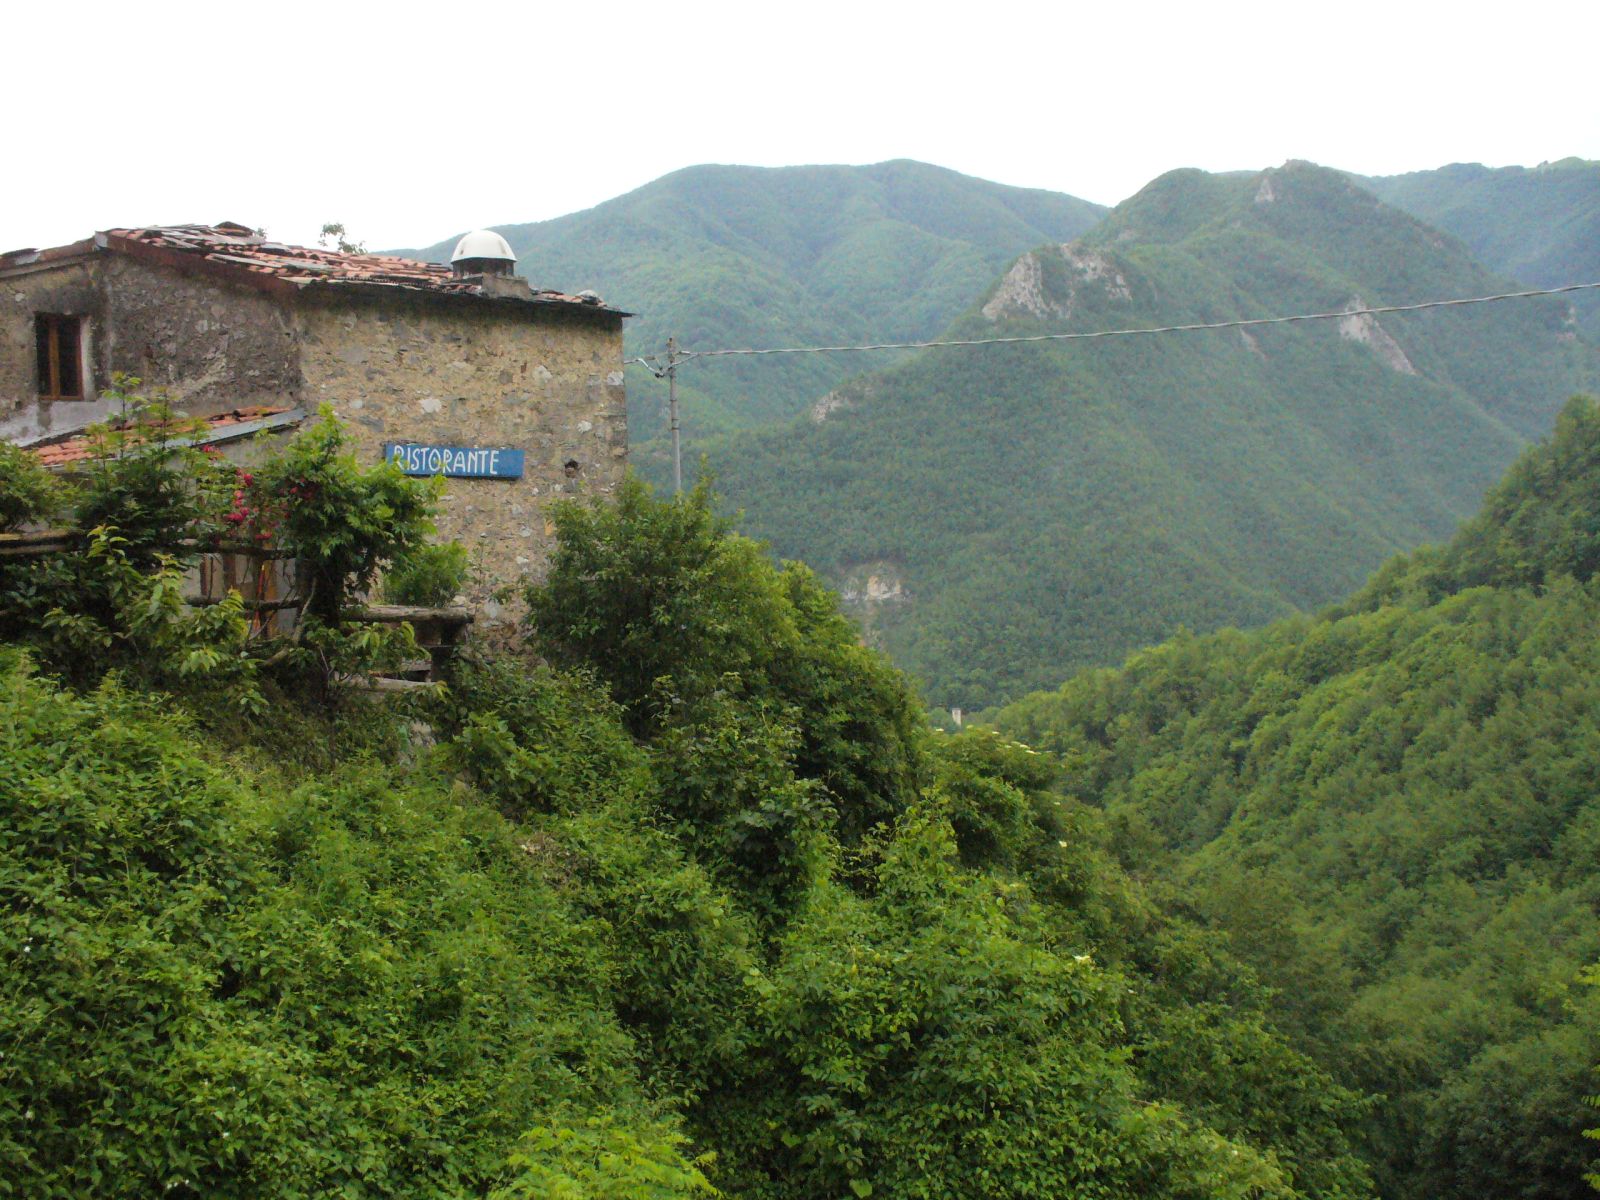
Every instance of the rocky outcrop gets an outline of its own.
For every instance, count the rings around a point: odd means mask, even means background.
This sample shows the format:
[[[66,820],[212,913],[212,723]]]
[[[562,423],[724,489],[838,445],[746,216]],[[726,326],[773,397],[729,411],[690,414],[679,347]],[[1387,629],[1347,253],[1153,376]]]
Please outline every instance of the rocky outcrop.
[[[876,605],[907,602],[910,598],[897,567],[888,563],[879,563],[855,568],[847,577],[840,590],[841,600],[847,604],[861,604]]]
[[[811,405],[808,414],[811,421],[818,424],[823,423],[836,411],[849,405],[849,399],[844,394],[838,391],[833,391],[825,395]]]
[[[1397,342],[1384,330],[1373,314],[1352,311],[1339,319],[1338,326],[1341,338],[1367,346],[1386,366],[1398,373],[1415,376],[1418,372]],[[1365,302],[1358,296],[1352,298],[1346,306],[1347,311],[1366,308]]]
[[[1064,309],[1047,298],[1043,282],[1043,270],[1039,257],[1040,251],[1034,251],[1024,255],[1015,262],[1002,279],[995,293],[981,310],[983,316],[991,321],[996,321],[1008,316],[1027,315],[1043,319],[1066,317],[1070,314],[1070,308]]]
[[[993,295],[982,308],[982,315],[991,321],[1023,316],[1046,320],[1070,319],[1076,309],[1079,296],[1085,287],[1100,287],[1113,301],[1131,302],[1132,292],[1126,277],[1109,256],[1075,242],[1031,252],[1018,259],[1006,273]],[[1058,256],[1065,264],[1066,295],[1056,295],[1047,285],[1045,256]]]

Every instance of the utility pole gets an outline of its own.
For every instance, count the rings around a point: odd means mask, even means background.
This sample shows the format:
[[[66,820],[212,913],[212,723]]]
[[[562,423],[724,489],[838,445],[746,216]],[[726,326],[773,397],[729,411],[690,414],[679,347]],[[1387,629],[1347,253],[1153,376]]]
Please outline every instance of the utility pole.
[[[675,337],[669,337],[667,352],[667,366],[666,371],[669,388],[669,408],[673,464],[674,495],[681,494],[682,486],[681,453],[679,415],[676,387],[676,376],[677,354]]]

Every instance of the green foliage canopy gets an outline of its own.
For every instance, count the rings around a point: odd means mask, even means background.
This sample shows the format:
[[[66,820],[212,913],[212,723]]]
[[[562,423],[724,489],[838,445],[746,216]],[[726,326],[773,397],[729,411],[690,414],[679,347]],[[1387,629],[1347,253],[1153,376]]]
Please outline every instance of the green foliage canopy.
[[[1252,632],[1181,638],[1003,710],[1001,728],[1065,756],[1069,792],[1105,807],[1122,861],[1143,875],[1178,879],[1197,909],[1282,997],[1274,1009],[1329,1071],[1348,1085],[1380,1095],[1368,1132],[1382,1194],[1395,1197],[1569,1197],[1584,1169],[1583,1105],[1598,1044],[1594,996],[1574,983],[1600,953],[1600,897],[1595,876],[1600,820],[1592,783],[1600,769],[1600,584],[1592,570],[1600,406],[1582,398],[1569,405],[1550,441],[1528,452],[1451,544],[1394,561],[1348,606]]]
[[[1115,865],[1100,815],[1052,793],[1055,766],[1028,749],[979,732],[946,739],[920,726],[904,679],[858,643],[817,581],[726,531],[708,494],[662,503],[631,484],[615,511],[568,508],[557,521],[566,555],[533,601],[534,629],[561,668],[471,659],[429,714],[437,745],[412,738],[411,713],[371,712],[368,735],[309,696],[282,695],[270,729],[204,741],[168,700],[106,683],[74,694],[35,677],[13,651],[0,667],[0,1031],[0,1189],[50,1197],[100,1191],[218,1196],[574,1196],[808,1200],[817,1194],[1228,1200],[1366,1200],[1372,1192],[1347,1135],[1360,1105],[1270,1028],[1266,994],[1217,938],[1168,910]],[[659,603],[685,626],[677,655],[645,638]],[[311,751],[330,718],[347,744],[340,766]],[[654,651],[653,676],[617,666],[622,644]]]
[[[660,730],[688,720],[732,688],[743,704],[793,724],[798,736],[791,752],[802,777],[819,782],[837,806],[840,828],[852,836],[893,817],[913,795],[918,782],[919,710],[905,682],[881,657],[864,649],[815,575],[796,563],[775,572],[762,545],[731,533],[729,522],[715,514],[710,486],[704,482],[679,499],[658,502],[643,482],[630,477],[611,503],[586,506],[570,502],[553,510],[559,542],[546,579],[527,590],[530,626],[536,645],[556,663],[587,665],[606,682],[636,731]]]

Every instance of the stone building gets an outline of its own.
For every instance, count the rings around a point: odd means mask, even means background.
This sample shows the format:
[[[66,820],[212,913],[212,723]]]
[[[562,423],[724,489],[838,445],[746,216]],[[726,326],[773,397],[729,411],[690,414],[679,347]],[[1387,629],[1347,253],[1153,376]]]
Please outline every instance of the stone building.
[[[177,410],[206,418],[241,412],[282,422],[300,419],[326,404],[345,422],[361,456],[393,456],[410,473],[448,476],[438,532],[468,545],[480,570],[473,597],[493,620],[492,588],[538,570],[547,559],[551,529],[543,509],[553,497],[612,491],[626,470],[627,442],[622,349],[623,312],[593,297],[536,289],[514,272],[514,256],[500,235],[482,231],[462,238],[452,266],[279,244],[237,224],[109,230],[69,246],[0,254],[0,438],[44,447],[112,414],[104,394],[116,372],[139,376],[146,391],[164,388]]]

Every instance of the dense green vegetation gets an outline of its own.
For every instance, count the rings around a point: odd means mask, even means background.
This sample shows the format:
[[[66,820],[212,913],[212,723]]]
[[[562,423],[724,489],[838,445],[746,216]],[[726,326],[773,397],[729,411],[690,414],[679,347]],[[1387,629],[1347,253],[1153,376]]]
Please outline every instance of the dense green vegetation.
[[[1075,666],[1107,664],[1178,629],[1261,623],[1344,596],[1390,554],[1451,531],[1528,439],[1545,433],[1564,399],[1594,374],[1594,351],[1569,338],[1562,302],[1541,300],[1385,317],[1364,345],[1331,322],[1152,338],[938,350],[840,388],[843,405],[821,421],[714,441],[709,464],[745,528],[853,591],[870,575],[901,581],[904,597],[857,612],[898,664],[922,679],[934,704],[978,709],[1054,683]],[[1488,293],[1508,282],[1478,266],[1459,245],[1377,201],[1336,172],[1297,163],[1262,175],[1214,176],[1183,170],[1158,179],[1066,252],[1051,247],[1027,256],[950,334],[974,337],[1211,321]],[[687,365],[685,376],[722,371],[715,361]]]
[[[1043,242],[1067,240],[1089,228],[1105,210],[1067,195],[990,183],[930,165],[902,160],[867,166],[810,166],[775,169],[711,165],[686,168],[586,211],[543,222],[501,227],[532,284],[567,291],[596,288],[607,301],[639,314],[627,324],[627,354],[659,353],[670,335],[696,349],[914,339],[934,335],[970,303],[1014,255]],[[758,363],[736,362],[680,381],[686,429],[699,434],[793,417],[844,378],[853,365],[813,358]],[[665,389],[648,372],[629,371],[630,424],[637,466],[664,478],[656,451],[641,446],[664,429]],[[443,261],[455,247],[453,239],[412,253]]]
[[[666,504],[632,480],[605,506],[556,508],[558,548],[516,646],[467,655],[447,688],[380,705],[358,683],[397,646],[351,620],[347,602],[381,577],[394,598],[436,604],[460,586],[461,550],[427,547],[432,488],[352,457],[330,418],[253,472],[178,446],[181,423],[157,402],[100,435],[103,458],[69,487],[0,445],[0,529],[69,518],[79,532],[51,559],[0,559],[0,1196],[600,1198],[1049,1197],[1203,1200],[1569,1200],[1600,1181],[1594,1152],[1600,993],[1600,405],[1578,399],[1448,544],[1394,558],[1338,606],[1246,633],[1187,634],[1001,710],[996,731],[933,732],[906,677],[859,637],[819,575],[738,534],[707,484]],[[872,634],[969,708],[1188,625],[1259,621],[1325,602],[1390,548],[1448,527],[1592,364],[1553,303],[1385,323],[1415,375],[1326,327],[924,358],[844,387],[827,422],[719,443],[716,463],[746,518],[842,581],[903,581],[911,598],[864,609]],[[1413,299],[1495,286],[1453,243],[1355,193],[1336,174],[1300,164],[1258,177],[1164,176],[1072,250],[1038,251],[955,330],[1034,332]],[[786,174],[702,168],[651,186],[650,219],[773,261],[822,290],[880,286],[907,329],[1006,228],[1067,218],[1062,198],[994,189],[910,163]],[[182,602],[182,577],[200,546],[282,545],[307,565],[306,619],[292,636],[266,635],[234,599],[199,609]],[[830,219],[801,231],[771,194],[777,177]],[[921,276],[873,274],[903,243],[927,248]],[[830,381],[796,372],[775,413]],[[751,411],[730,387],[728,424]]]
[[[62,525],[63,551],[41,557],[0,557],[0,641],[25,645],[45,669],[81,685],[117,669],[130,685],[228,699],[239,712],[256,713],[266,704],[258,684],[263,665],[294,673],[302,683],[365,669],[416,653],[409,629],[386,630],[350,625],[346,610],[388,566],[405,582],[429,558],[459,559],[459,548],[425,549],[440,484],[409,479],[390,463],[359,463],[331,411],[251,471],[229,461],[210,447],[196,449],[186,437],[204,425],[176,414],[162,395],[143,395],[137,378],[120,376],[109,395],[123,402],[117,419],[89,427],[95,454],[84,470],[67,479],[41,470],[34,456],[19,451],[18,470],[0,475],[0,509],[12,524]],[[274,551],[297,562],[299,622],[288,639],[265,638],[269,626],[247,615],[237,591],[198,607],[185,602],[186,577],[198,569],[202,552],[219,550],[234,554]]]
[[[1316,618],[1296,618],[1256,632],[1182,637],[1004,709],[999,727],[1063,757],[1067,792],[1105,811],[1118,857],[1138,877],[1176,888],[1277,993],[1274,1012],[1291,1025],[1297,1042],[1347,1086],[1380,1096],[1366,1134],[1382,1194],[1395,1200],[1483,1197],[1571,1198],[1583,1193],[1594,1064],[1600,1056],[1600,996],[1577,984],[1600,948],[1600,532],[1600,405],[1577,399],[1565,410],[1550,441],[1526,453],[1452,542],[1394,560],[1347,603]]]
[[[1495,270],[1533,285],[1549,287],[1600,281],[1600,162],[1570,158],[1534,167],[1489,168],[1479,164],[1454,164],[1434,170],[1360,180],[1382,199],[1461,239],[1476,257]],[[1600,295],[1581,293],[1570,297],[1584,335],[1591,341],[1600,340]]]
[[[558,666],[483,657],[464,662],[447,692],[402,708],[328,699],[337,678],[306,689],[266,661],[252,681],[273,703],[247,726],[232,718],[227,675],[190,701],[156,691],[125,656],[106,677],[48,678],[28,651],[0,650],[0,1195],[693,1198],[810,1199],[816,1196],[1278,1198],[1370,1197],[1368,1174],[1349,1137],[1365,1105],[1274,1031],[1267,993],[1216,936],[1164,908],[1111,861],[1100,816],[1054,794],[1050,761],[991,734],[936,735],[912,719],[917,702],[887,662],[862,647],[813,577],[730,533],[704,490],[665,505],[631,483],[613,508],[564,508],[550,580],[530,592],[530,642]],[[333,545],[358,565],[380,537],[369,517],[387,502],[370,487]]]

